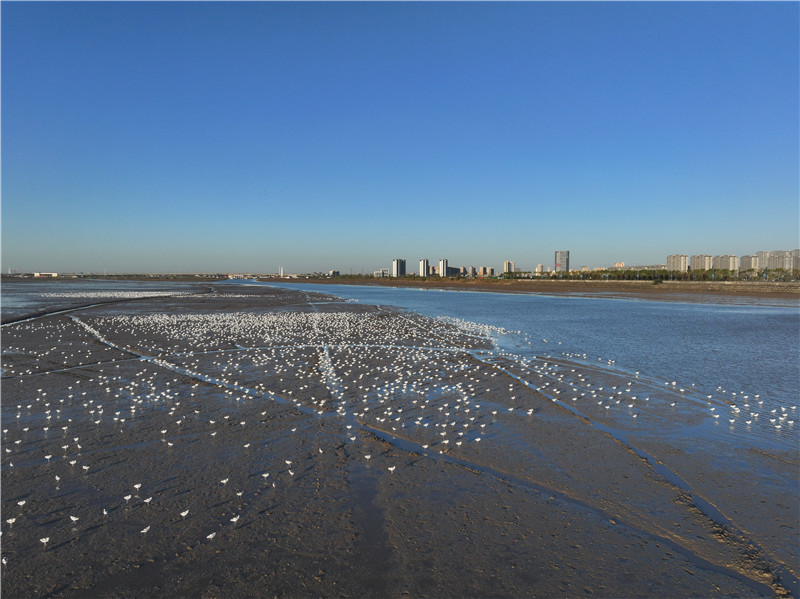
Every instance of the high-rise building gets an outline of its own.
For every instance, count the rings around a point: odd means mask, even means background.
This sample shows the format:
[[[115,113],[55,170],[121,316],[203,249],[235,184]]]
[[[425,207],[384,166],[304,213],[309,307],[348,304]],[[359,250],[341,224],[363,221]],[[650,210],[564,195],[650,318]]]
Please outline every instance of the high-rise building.
[[[757,255],[746,255],[740,257],[740,271],[748,271],[750,270],[757,271],[759,270],[759,263]]]
[[[778,250],[769,252],[769,258],[767,264],[767,268],[770,270],[774,270],[783,269],[791,271],[793,266],[793,256],[791,251]]]
[[[470,266],[468,269],[468,276],[475,278],[477,274],[476,269],[474,266]]]
[[[445,258],[439,260],[438,272],[440,277],[448,277],[448,260]]]
[[[536,274],[540,275],[544,272],[544,268],[543,264],[539,263],[541,264],[537,264],[535,271]]]
[[[427,277],[429,273],[429,259],[421,259],[419,262],[419,277]]]
[[[711,255],[692,255],[689,260],[689,270],[710,270],[713,266],[713,260]]]
[[[505,261],[503,264],[503,273],[511,273],[515,272],[515,265],[514,261]]]
[[[569,251],[555,251],[555,272],[569,272]]]
[[[723,270],[738,271],[738,258],[733,255],[722,255],[713,257],[712,262],[712,266],[714,269]]]
[[[688,271],[688,256],[684,254],[680,254],[676,255],[667,255],[667,270],[671,271],[686,272]]]
[[[392,263],[392,277],[402,277],[406,275],[406,263],[405,259],[394,259]]]

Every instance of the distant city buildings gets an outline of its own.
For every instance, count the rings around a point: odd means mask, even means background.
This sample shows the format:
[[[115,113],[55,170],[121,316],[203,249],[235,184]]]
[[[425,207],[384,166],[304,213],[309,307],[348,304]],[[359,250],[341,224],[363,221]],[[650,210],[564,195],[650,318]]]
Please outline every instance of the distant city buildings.
[[[733,255],[722,255],[713,257],[712,262],[712,269],[738,271],[739,267],[739,261],[737,257]]]
[[[623,261],[614,262],[612,266],[570,268],[570,252],[565,250],[554,251],[554,268],[546,267],[540,263],[533,269],[519,268],[514,260],[503,261],[502,274],[514,273],[515,277],[525,278],[563,276],[568,274],[577,278],[599,278],[619,278],[619,274],[635,272],[636,279],[663,278],[664,274],[656,272],[667,270],[674,279],[677,273],[684,273],[693,279],[749,278],[755,275],[767,277],[766,272],[770,272],[770,278],[783,279],[800,276],[800,249],[790,250],[762,251],[739,257],[732,254],[713,255],[709,254],[671,254],[666,257],[666,264],[634,265],[629,266]],[[466,266],[450,267],[447,258],[440,259],[437,265],[431,265],[428,259],[419,259],[418,273],[420,277],[434,276],[443,277],[495,278],[496,269],[488,266]],[[382,268],[374,272],[374,277],[407,277],[406,259],[396,257],[391,264],[391,268]],[[338,276],[338,271],[331,271],[330,276]],[[619,271],[615,275],[608,271]],[[417,276],[412,270],[411,276]]]
[[[800,249],[793,250],[761,251],[754,254],[738,257],[734,255],[723,255],[713,256],[706,254],[693,255],[689,258],[684,254],[671,255],[667,256],[666,270],[679,272],[696,271],[719,270],[734,272],[751,272],[784,270],[788,272],[800,270]]]
[[[393,259],[392,266],[392,277],[404,277],[406,274],[406,263],[405,259],[398,259]]]
[[[747,271],[751,270],[756,271],[758,270],[758,257],[755,255],[745,255],[740,258],[740,266],[739,264],[740,271]]]
[[[569,251],[555,251],[555,257],[554,268],[555,272],[569,272]]]
[[[673,271],[684,272],[688,272],[688,256],[685,254],[667,255],[667,270]]]
[[[694,255],[690,257],[689,262],[689,270],[707,270],[712,268],[712,255]]]

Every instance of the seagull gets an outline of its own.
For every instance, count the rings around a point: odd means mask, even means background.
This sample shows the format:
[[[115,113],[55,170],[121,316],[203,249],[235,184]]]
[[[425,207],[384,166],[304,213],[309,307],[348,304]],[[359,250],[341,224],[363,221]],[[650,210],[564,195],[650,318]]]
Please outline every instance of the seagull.
[[[150,527],[150,525],[148,525],[148,526],[141,530],[140,532],[143,534],[147,533],[149,531]]]

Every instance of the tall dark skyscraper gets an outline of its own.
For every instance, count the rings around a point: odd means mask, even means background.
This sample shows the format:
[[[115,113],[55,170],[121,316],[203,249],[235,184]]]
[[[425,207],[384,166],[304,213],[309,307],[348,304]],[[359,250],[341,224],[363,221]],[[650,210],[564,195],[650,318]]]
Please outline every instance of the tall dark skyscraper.
[[[569,272],[569,251],[555,251],[555,272]]]

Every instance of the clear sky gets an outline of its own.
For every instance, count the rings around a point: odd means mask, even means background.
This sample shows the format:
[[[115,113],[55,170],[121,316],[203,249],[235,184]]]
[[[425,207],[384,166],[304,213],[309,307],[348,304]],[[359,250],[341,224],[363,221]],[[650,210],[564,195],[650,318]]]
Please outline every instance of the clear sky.
[[[742,254],[800,247],[798,49],[798,2],[465,3],[89,2],[2,2],[2,269],[74,272],[250,272],[366,271],[390,266],[392,258],[405,257],[411,272],[420,258],[448,258],[451,265],[499,266],[514,259],[519,267],[552,266],[555,250],[571,250],[571,266],[663,263],[670,253]]]

